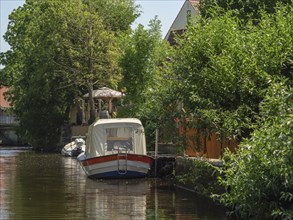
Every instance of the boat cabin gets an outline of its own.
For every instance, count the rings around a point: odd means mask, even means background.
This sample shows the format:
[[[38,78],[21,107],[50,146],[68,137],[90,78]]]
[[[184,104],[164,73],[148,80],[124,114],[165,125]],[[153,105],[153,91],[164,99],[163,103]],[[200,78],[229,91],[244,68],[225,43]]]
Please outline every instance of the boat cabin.
[[[130,118],[120,118],[118,119],[100,119],[89,127],[88,133],[86,141],[86,154],[88,158],[106,155],[112,154],[116,152],[123,151],[129,153],[139,154],[146,155],[146,145],[144,129],[141,123],[138,119]]]

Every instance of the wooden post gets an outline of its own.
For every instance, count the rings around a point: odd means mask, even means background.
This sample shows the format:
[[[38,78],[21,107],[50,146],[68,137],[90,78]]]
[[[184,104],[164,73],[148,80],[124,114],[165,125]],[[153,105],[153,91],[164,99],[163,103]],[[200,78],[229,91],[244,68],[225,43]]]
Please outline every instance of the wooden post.
[[[155,177],[157,177],[157,165],[158,151],[158,142],[159,130],[157,127],[155,137]]]
[[[108,110],[111,115],[112,113],[112,102],[113,98],[109,98],[108,103]]]
[[[99,115],[102,110],[102,100],[100,99],[98,99],[99,109]]]

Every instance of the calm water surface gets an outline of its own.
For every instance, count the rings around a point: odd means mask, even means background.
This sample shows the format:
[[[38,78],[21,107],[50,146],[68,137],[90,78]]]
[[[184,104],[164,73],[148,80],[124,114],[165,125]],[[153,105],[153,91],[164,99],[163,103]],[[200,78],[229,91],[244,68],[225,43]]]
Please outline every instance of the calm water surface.
[[[195,194],[183,190],[175,189],[165,180],[155,179],[151,178],[147,179],[123,180],[92,180],[86,177],[82,169],[75,159],[62,157],[60,154],[38,154],[30,151],[14,150],[5,150],[0,148],[0,219],[32,219],[107,219],[111,220],[118,219],[120,220],[129,219],[141,220],[146,219],[195,219],[216,220],[226,219],[225,212],[222,208],[217,206],[210,201],[199,197]]]

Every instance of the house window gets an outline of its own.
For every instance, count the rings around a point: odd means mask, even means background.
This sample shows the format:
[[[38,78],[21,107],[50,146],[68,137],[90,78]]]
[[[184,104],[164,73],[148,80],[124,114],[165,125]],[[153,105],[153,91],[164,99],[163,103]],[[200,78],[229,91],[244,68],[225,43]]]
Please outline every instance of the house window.
[[[187,10],[187,19],[188,21],[191,17],[191,10]]]

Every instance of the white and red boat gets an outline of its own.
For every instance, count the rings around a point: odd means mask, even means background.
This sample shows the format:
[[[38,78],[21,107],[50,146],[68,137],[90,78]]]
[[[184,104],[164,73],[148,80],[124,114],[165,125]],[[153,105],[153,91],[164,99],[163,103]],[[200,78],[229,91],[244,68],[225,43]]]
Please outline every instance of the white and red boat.
[[[89,127],[86,143],[86,148],[84,153],[80,154],[77,158],[88,177],[93,178],[135,178],[147,176],[150,170],[154,160],[153,158],[147,155],[144,129],[140,120],[133,118],[120,118],[118,119],[100,119]]]

